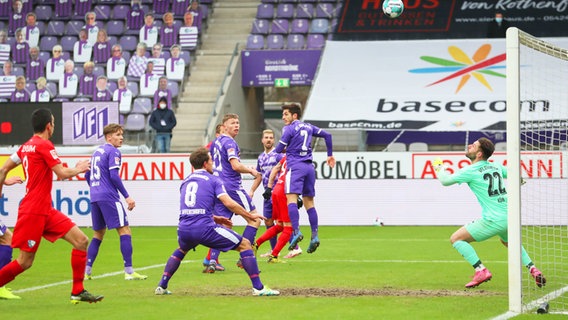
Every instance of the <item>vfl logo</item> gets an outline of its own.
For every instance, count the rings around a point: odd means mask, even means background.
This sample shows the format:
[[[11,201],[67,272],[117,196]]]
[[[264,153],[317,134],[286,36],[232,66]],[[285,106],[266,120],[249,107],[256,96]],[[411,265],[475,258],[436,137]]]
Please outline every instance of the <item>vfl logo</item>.
[[[29,248],[33,248],[36,244],[36,241],[32,240],[28,240],[27,243]]]
[[[491,86],[484,76],[494,76],[504,78],[506,75],[492,70],[495,69],[502,69],[506,67],[504,65],[495,65],[506,60],[506,54],[504,53],[488,58],[491,48],[491,44],[485,44],[478,48],[471,58],[462,50],[455,46],[448,47],[448,51],[454,60],[449,60],[441,58],[428,56],[421,56],[420,59],[427,62],[440,66],[441,67],[422,68],[408,70],[412,73],[445,73],[452,72],[451,74],[439,80],[427,85],[427,87],[431,86],[456,78],[460,77],[459,83],[456,89],[456,93],[462,89],[472,76],[492,92]]]
[[[109,122],[109,108],[99,108],[98,111],[96,107],[91,109],[83,108],[79,109],[73,113],[73,140],[76,140],[80,138],[87,140],[95,136],[97,140],[103,137],[103,129]]]

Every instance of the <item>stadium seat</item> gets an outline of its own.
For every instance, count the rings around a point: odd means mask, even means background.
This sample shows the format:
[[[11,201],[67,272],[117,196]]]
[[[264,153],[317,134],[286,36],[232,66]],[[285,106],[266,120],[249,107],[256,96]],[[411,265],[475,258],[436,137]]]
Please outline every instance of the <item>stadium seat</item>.
[[[122,4],[118,4],[114,6],[112,10],[112,19],[115,20],[124,20],[127,18],[130,7],[129,5]]]
[[[333,4],[329,3],[318,3],[317,7],[316,8],[315,17],[317,18],[321,18],[330,19],[334,17],[334,8]]]
[[[52,19],[53,11],[51,6],[45,5],[38,5],[35,9],[36,16],[38,21],[48,21]]]
[[[144,131],[146,127],[146,119],[144,114],[136,113],[131,113],[126,116],[124,127],[125,131],[130,132],[137,132]]]
[[[405,152],[406,150],[406,145],[405,143],[397,142],[393,142],[387,146],[385,150],[391,152]]]
[[[278,0],[262,0],[261,2],[265,4],[276,4],[280,1]],[[202,2],[203,4],[203,1]]]
[[[47,26],[46,35],[51,36],[61,36],[64,34],[65,28],[65,23],[62,21],[50,20]]]
[[[76,36],[68,36],[70,35],[61,37],[60,44],[62,47],[64,52],[65,51],[73,52],[74,48],[74,44],[78,41],[78,37]]]
[[[53,99],[53,102],[68,102],[69,100],[69,98],[67,97],[57,97]]]
[[[43,51],[48,52],[51,56],[51,52],[54,46],[58,44],[58,38],[55,36],[44,36],[40,37],[39,47],[41,51]]]
[[[82,97],[77,97],[73,98],[73,101],[76,102],[90,102],[91,100],[90,98],[85,96],[80,96]]]
[[[79,20],[72,20],[67,23],[65,31],[65,35],[78,36],[80,31],[84,26],[84,22]]]
[[[507,143],[505,142],[499,142],[495,143],[494,147],[495,149],[493,150],[498,151],[505,151],[507,150],[506,146],[507,148]]]
[[[248,36],[246,45],[246,49],[253,50],[265,49],[264,48],[264,35],[252,34]]]
[[[260,19],[255,19],[253,22],[251,33],[254,34],[258,34],[265,35],[269,33],[269,24],[268,20]]]
[[[107,34],[109,35],[118,36],[122,35],[125,31],[125,26],[124,21],[120,20],[110,20],[106,25]]]
[[[139,85],[137,81],[129,80],[127,83],[127,87],[132,93],[133,98],[135,98],[138,96],[139,92]]]
[[[167,86],[167,87],[171,92],[172,94],[172,98],[176,98],[179,94],[179,83],[175,81],[168,81]]]
[[[93,73],[95,76],[96,77],[107,74],[106,73],[105,68],[104,66],[95,65],[94,70],[93,68]]]
[[[313,18],[315,13],[313,4],[309,3],[301,3],[297,5],[296,10],[296,18],[304,18],[311,19]]]
[[[51,53],[47,51],[40,51],[39,55],[39,59],[41,60],[46,64],[48,60],[51,56]],[[41,41],[40,42],[41,44]]]
[[[118,43],[118,39],[117,36],[108,36],[108,41],[111,47],[115,44]]]
[[[278,4],[275,17],[279,19],[291,19],[294,15],[294,5],[290,3],[282,3]]]
[[[96,16],[97,20],[101,20],[105,21],[110,19],[111,17],[111,7],[108,5],[98,5],[94,6],[94,11],[96,14]]]
[[[25,76],[25,68],[20,66],[16,66],[14,65],[12,69],[12,74],[16,76]]]
[[[26,82],[25,89],[30,95],[36,90],[36,84],[33,82]]]
[[[296,3],[299,1],[297,0],[280,0],[281,3]]]
[[[58,92],[57,91],[57,87],[58,87],[56,83],[54,82],[49,81],[46,85],[46,90],[50,93],[52,97],[56,97]]]
[[[131,113],[135,113],[147,115],[151,113],[152,111],[152,105],[151,98],[145,97],[138,97],[134,99],[133,103],[133,107]]]
[[[294,50],[303,49],[305,40],[303,35],[299,34],[289,34],[287,40],[287,49],[292,49]]]
[[[45,21],[36,21],[36,25],[40,31],[40,35],[42,35],[46,34],[47,29],[47,25]],[[0,30],[2,30],[1,28]]]
[[[107,87],[110,92],[113,93],[114,93],[114,92],[117,88],[117,83],[114,81],[108,81],[107,83]]]
[[[283,49],[284,45],[284,40],[282,35],[280,34],[269,34],[267,38],[267,49],[277,50],[282,49]]]
[[[290,33],[299,34],[304,34],[308,33],[309,29],[309,23],[307,19],[295,19],[293,20],[292,20]]]
[[[180,54],[180,58],[184,60],[186,67],[187,68],[188,68],[191,62],[191,55],[189,51],[181,51]]]
[[[326,19],[321,19],[317,18],[319,19],[313,19],[310,26],[309,32],[312,33],[327,34],[329,29],[329,21]]]
[[[270,34],[288,34],[289,30],[289,24],[288,20],[284,19],[276,19],[272,21]]]
[[[80,64],[75,65],[73,73],[80,77],[84,74],[83,63],[78,63]]]
[[[271,4],[259,4],[257,8],[256,18],[261,19],[272,19],[274,16],[274,6]]]
[[[325,45],[325,39],[323,35],[319,34],[309,34],[307,37],[307,42],[306,40],[307,45],[306,49],[322,49]]]
[[[122,47],[123,52],[124,51],[135,51],[138,43],[138,37],[136,36],[127,35],[120,37],[119,42],[119,43]]]
[[[428,144],[423,142],[413,142],[408,145],[408,151],[415,152],[427,152],[428,150]],[[497,147],[497,144],[496,145]]]

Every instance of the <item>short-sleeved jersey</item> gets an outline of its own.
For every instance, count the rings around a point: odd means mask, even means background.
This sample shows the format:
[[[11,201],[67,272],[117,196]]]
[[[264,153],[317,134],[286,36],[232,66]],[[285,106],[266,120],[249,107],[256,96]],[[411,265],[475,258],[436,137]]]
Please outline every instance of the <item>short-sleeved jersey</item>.
[[[483,161],[479,161],[471,165],[458,170],[455,174],[451,175],[451,179],[457,183],[467,183],[470,188],[478,200],[482,208],[482,217],[488,220],[502,220],[507,218],[507,204],[508,202],[504,179],[507,177],[507,170],[502,166],[493,162]]]
[[[279,162],[281,164],[281,168],[279,174],[277,182],[274,184],[284,184],[286,179],[286,175],[287,165],[286,156],[283,156]]]
[[[312,137],[321,137],[322,129],[319,128],[311,124],[302,122],[297,119],[285,127],[280,141],[286,148],[286,152],[288,164],[291,168],[295,162],[301,162],[312,161],[312,152],[311,143]]]
[[[192,226],[202,226],[215,225],[213,218],[213,209],[218,197],[227,193],[222,181],[217,177],[203,169],[198,169],[183,180],[180,189],[180,207],[179,228],[186,228]]]
[[[116,187],[111,180],[111,170],[120,170],[121,164],[121,153],[117,148],[112,145],[107,143],[96,149],[91,158],[90,189],[90,194],[91,202],[104,201],[119,201],[120,199],[117,188]]]
[[[61,163],[53,144],[51,141],[43,139],[35,135],[25,143],[18,149],[17,154],[22,164],[27,181],[26,188],[26,194],[20,204],[19,213],[31,213],[35,214],[48,215],[49,210],[52,206],[51,189],[52,189],[53,173],[51,168]]]
[[[264,187],[266,188],[268,183],[269,178],[273,167],[278,164],[284,155],[280,153],[276,153],[273,149],[267,153],[265,152],[261,153],[258,158],[256,170],[262,174],[262,182]]]
[[[228,190],[239,190],[242,186],[242,179],[241,174],[233,169],[230,162],[231,159],[236,159],[240,161],[240,149],[236,141],[230,136],[223,134],[216,138],[210,149],[214,164],[214,168],[225,185]]]

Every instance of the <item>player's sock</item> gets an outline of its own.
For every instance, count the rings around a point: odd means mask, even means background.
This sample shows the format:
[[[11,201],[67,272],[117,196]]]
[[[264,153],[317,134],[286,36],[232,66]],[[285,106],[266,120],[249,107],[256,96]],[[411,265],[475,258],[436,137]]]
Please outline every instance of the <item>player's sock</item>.
[[[283,247],[286,246],[291,237],[293,231],[291,226],[284,226],[283,229],[282,233],[278,238],[278,239],[277,243],[275,247],[272,251],[272,256],[278,257],[278,256]]]
[[[275,237],[271,237],[269,241],[270,241],[271,249],[275,249],[273,248],[275,247],[277,242],[277,238]],[[278,225],[276,224],[272,224],[274,225],[267,226],[267,231],[272,228]]]
[[[0,270],[0,287],[2,287],[8,283],[15,279],[15,277],[24,271],[24,270],[21,266],[17,261],[18,260],[13,260],[1,269]]]
[[[0,245],[0,269],[6,265],[9,264],[12,259],[13,250],[12,249],[10,245]]]
[[[454,242],[453,246],[473,267],[477,262],[481,261],[480,260],[475,250],[468,242],[459,240],[461,241],[458,241]]]
[[[96,238],[92,238],[87,251],[87,260],[86,267],[87,265],[85,272],[90,275],[91,273],[91,269],[95,261],[99,251],[100,246],[102,242],[101,240]]]
[[[299,212],[298,208],[297,203],[292,203],[288,204],[288,210],[290,221],[291,221],[293,230],[299,230]]]
[[[210,261],[208,260],[211,260],[211,253],[213,249],[209,248],[208,253],[206,259],[206,260]]]
[[[185,256],[185,255],[179,248],[174,251],[170,257],[167,262],[161,279],[158,285],[163,288],[168,288],[168,283],[171,278],[177,270]]]
[[[478,260],[474,265],[473,263],[473,266],[476,272],[481,270],[486,269],[486,268],[481,261],[482,260]]]
[[[214,260],[218,262],[219,257],[220,253],[220,251],[215,249],[210,249],[209,253],[209,260]]]
[[[531,258],[529,256],[524,247],[525,246],[521,246],[521,258],[522,264],[526,266],[530,269],[530,266],[534,265]]]
[[[126,273],[131,274],[133,273],[132,262],[133,247],[132,246],[131,235],[125,234],[120,236],[120,248],[122,255],[124,263],[124,269]]]
[[[242,236],[250,241],[251,244],[254,244],[256,235],[257,233],[257,228],[253,226],[249,225],[247,225],[244,230]]]
[[[241,261],[244,269],[248,274],[254,288],[260,291],[264,287],[259,277],[259,270],[258,266],[257,261],[252,250],[245,250],[240,252]]]
[[[74,248],[71,254],[71,263],[73,279],[72,294],[76,295],[82,292],[84,289],[83,281],[84,281],[85,270],[87,259],[87,251],[78,250]]]
[[[318,226],[319,228],[318,221],[318,215],[316,210],[315,207],[313,207],[309,209],[308,208],[307,212],[311,229],[311,237],[312,239],[318,236]]]
[[[282,226],[276,224],[267,230],[264,234],[259,237],[256,241],[257,244],[260,245],[266,241],[270,239],[270,240],[274,239],[276,240],[275,236],[280,232],[283,230]]]

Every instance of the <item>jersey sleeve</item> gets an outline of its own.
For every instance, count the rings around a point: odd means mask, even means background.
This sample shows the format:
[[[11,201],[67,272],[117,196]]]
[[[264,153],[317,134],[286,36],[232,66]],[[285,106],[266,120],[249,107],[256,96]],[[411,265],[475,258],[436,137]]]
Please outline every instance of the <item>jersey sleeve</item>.
[[[218,178],[214,176],[212,176],[213,177],[213,181],[214,187],[215,195],[218,199],[221,195],[227,194],[227,192],[222,181]]]
[[[46,162],[49,168],[51,168],[57,165],[57,164],[61,164],[61,161],[53,145],[50,141],[47,141],[47,143],[39,144],[37,150],[41,155]]]
[[[115,169],[120,169],[121,163],[121,153],[116,148],[112,153],[108,155],[108,160],[107,158],[108,163],[107,163],[109,170],[109,171]]]

